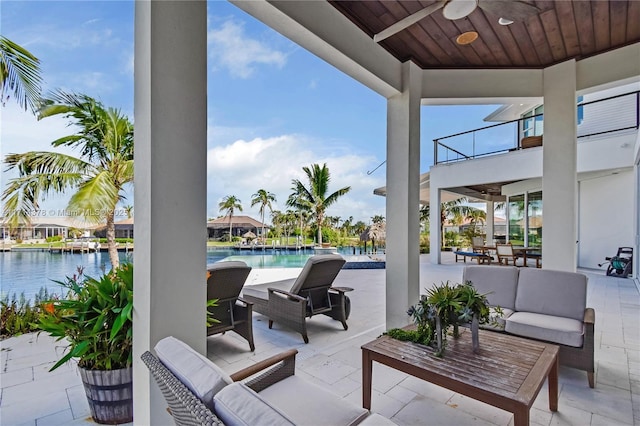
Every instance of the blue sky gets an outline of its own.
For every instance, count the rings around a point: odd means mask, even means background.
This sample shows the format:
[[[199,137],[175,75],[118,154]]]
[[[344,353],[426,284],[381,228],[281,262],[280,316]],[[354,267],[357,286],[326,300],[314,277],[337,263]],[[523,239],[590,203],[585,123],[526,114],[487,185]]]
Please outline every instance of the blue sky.
[[[275,193],[278,200],[273,209],[285,209],[284,202],[290,193],[291,179],[304,179],[302,167],[315,163],[327,163],[332,175],[331,191],[349,185],[353,190],[327,211],[329,215],[369,222],[372,216],[385,213],[385,199],[373,194],[373,189],[385,184],[385,166],[370,175],[366,174],[386,159],[386,100],[232,5],[224,1],[210,1],[208,12],[208,217],[219,216],[218,203],[226,195],[235,195],[242,201],[244,212],[258,218],[257,209],[250,206],[251,197],[259,188]],[[106,105],[119,108],[133,119],[134,1],[4,1],[0,3],[1,34],[27,48],[41,60],[46,90],[58,88],[87,94],[100,100]],[[4,156],[9,153],[51,149],[50,141],[71,132],[63,118],[49,118],[39,121],[10,102],[0,110],[2,120],[0,153]],[[427,171],[432,163],[432,139],[485,125],[482,120],[497,106],[422,107],[421,150],[421,171]],[[43,209],[63,209],[69,197],[55,196],[42,203]],[[2,188],[12,175],[2,172]],[[133,204],[132,192],[123,204]]]

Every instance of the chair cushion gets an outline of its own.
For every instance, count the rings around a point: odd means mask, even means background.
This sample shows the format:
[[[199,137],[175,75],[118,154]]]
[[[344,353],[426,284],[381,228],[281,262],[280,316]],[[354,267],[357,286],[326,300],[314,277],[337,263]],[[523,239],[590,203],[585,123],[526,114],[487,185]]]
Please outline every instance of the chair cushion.
[[[289,290],[291,293],[298,294],[303,289],[308,290],[313,288],[326,286],[327,287],[331,285],[345,263],[345,259],[341,256],[337,254],[327,254],[325,255],[314,255],[308,259],[300,274],[297,278],[292,286]]]
[[[501,308],[502,315],[498,315],[496,308],[490,306],[489,322],[479,325],[479,327],[485,329],[489,330],[493,330],[504,331],[505,329],[506,319],[510,317],[514,312],[513,310],[506,308]]]
[[[523,268],[519,274],[517,294],[515,304],[515,310],[519,312],[530,312],[570,318],[582,322],[584,318],[584,312],[586,308],[587,288],[587,277],[579,273],[528,268]]]
[[[515,309],[516,292],[518,287],[518,279],[519,269],[514,266],[494,266],[485,265],[481,266],[468,266],[463,269],[463,282],[470,281],[477,290],[482,294],[486,294],[490,305],[513,310]]]
[[[332,425],[355,425],[359,423],[369,414],[368,410],[351,403],[328,391],[316,385],[294,375],[278,382],[261,391],[259,395],[271,405],[283,412],[297,425],[306,425],[315,426],[319,424]]]
[[[573,347],[582,347],[584,331],[583,326],[583,322],[570,318],[527,312],[514,312],[506,321],[505,330],[509,333],[516,335],[555,343]]]
[[[207,358],[202,355],[183,342],[171,336],[161,339],[156,345],[155,349],[158,359],[210,409],[214,409],[214,395],[227,385],[232,383],[231,378],[222,370]]]
[[[255,392],[244,384],[238,382],[227,386],[215,395],[214,399],[215,403],[215,413],[226,426],[280,425],[295,425],[286,415],[263,399],[259,394]]]
[[[286,291],[290,291],[295,279],[288,279],[284,280],[272,282],[256,285],[245,286],[242,291],[243,296],[247,296],[254,297],[259,299],[268,300],[268,288],[274,288]]]

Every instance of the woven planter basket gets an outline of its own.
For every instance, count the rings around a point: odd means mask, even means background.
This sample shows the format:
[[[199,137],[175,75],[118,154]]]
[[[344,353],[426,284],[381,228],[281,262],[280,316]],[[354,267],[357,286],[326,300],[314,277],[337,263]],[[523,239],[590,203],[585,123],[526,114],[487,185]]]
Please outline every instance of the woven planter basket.
[[[89,404],[93,420],[100,424],[118,424],[133,422],[133,412],[132,367],[114,370],[87,370],[78,366]]]

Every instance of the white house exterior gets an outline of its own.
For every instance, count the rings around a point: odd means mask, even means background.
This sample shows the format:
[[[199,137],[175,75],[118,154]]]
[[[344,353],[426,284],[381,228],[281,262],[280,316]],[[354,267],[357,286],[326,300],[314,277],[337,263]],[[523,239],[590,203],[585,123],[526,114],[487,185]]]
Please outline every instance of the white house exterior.
[[[566,226],[577,225],[577,267],[597,269],[607,256],[613,256],[620,246],[635,247],[634,234],[638,202],[638,192],[635,182],[634,161],[640,139],[638,129],[638,94],[640,84],[633,83],[585,93],[580,102],[589,104],[577,108],[577,215],[575,221],[567,217]],[[430,170],[432,192],[438,184],[440,189],[493,183],[517,181],[503,185],[501,197],[487,197],[487,201],[506,201],[523,199],[526,205],[529,198],[542,193],[542,147],[525,149],[433,166]],[[541,109],[539,104],[510,105],[497,110],[487,118],[493,121],[520,118],[528,111]],[[542,134],[543,117],[540,117],[535,127],[540,130],[535,134]],[[542,223],[542,215],[537,211],[536,227]],[[517,140],[524,136],[521,122]],[[529,245],[538,245],[540,241],[524,241]],[[590,104],[591,101],[610,99]],[[482,150],[476,146],[476,152]]]

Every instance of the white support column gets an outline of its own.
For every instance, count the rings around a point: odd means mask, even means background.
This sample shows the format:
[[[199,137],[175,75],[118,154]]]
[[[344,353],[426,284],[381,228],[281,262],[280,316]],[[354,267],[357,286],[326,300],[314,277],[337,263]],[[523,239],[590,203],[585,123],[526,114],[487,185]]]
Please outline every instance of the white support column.
[[[576,61],[570,60],[543,70],[544,88],[544,132],[543,155],[543,239],[542,248],[544,269],[576,271],[577,255],[577,123],[576,112]]]
[[[206,261],[206,158],[207,138],[206,29],[207,1],[136,1],[135,6],[135,198],[136,216],[134,270],[134,423],[138,425],[155,425],[172,423],[161,394],[140,358],[143,352],[152,348],[161,338],[172,335],[184,341],[202,354],[206,353],[206,290],[205,283]]]
[[[417,302],[419,297],[419,190],[420,168],[420,118],[421,70],[413,62],[407,62],[402,65],[403,92],[388,99],[387,110],[387,189],[386,205],[387,227],[386,278],[386,327],[392,328],[406,325],[409,321],[406,312],[409,307]]]
[[[494,233],[494,217],[495,203],[492,201],[486,201],[486,221],[485,226],[486,232],[485,239],[486,245],[493,245]]]
[[[437,179],[434,179],[433,169],[430,176],[430,217],[429,222],[430,230],[429,234],[430,242],[430,259],[432,264],[441,264],[441,242],[443,237],[441,231],[441,196],[440,189],[437,185]]]

